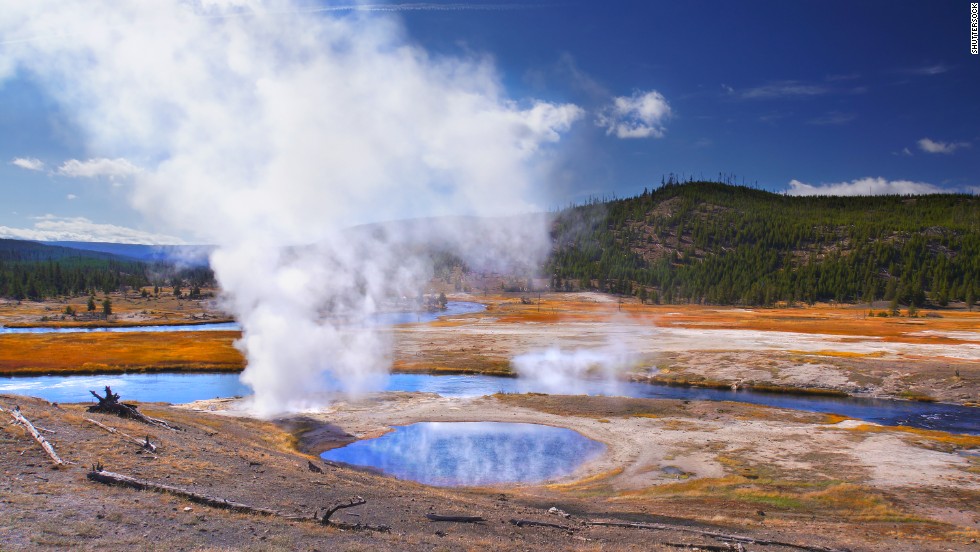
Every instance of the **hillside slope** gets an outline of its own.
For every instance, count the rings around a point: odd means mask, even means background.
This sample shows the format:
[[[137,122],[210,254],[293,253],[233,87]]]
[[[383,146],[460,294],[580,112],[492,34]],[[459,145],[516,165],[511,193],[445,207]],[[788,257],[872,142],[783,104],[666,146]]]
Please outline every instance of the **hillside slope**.
[[[880,299],[918,306],[928,303],[943,306],[954,300],[972,303],[980,287],[980,198],[968,195],[842,197],[791,197],[748,188],[709,182],[690,182],[681,184],[671,183],[637,197],[575,207],[558,213],[553,229],[554,250],[547,267],[557,289],[592,288],[669,302],[762,305],[779,302],[816,301],[866,302]]]

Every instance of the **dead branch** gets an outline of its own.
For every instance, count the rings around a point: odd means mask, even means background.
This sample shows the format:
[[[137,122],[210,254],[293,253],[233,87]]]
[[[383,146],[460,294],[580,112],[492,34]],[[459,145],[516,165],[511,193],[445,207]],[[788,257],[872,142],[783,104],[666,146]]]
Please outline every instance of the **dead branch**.
[[[330,518],[337,510],[350,508],[362,505],[367,502],[361,496],[356,496],[349,499],[348,503],[339,503],[327,509],[320,520],[321,524],[327,525],[331,524]]]
[[[59,457],[50,443],[46,440],[29,420],[21,414],[19,407],[16,405],[10,413],[14,420],[26,428],[35,440],[49,456],[56,465],[65,465],[65,462]]]
[[[87,475],[89,480],[105,484],[122,486],[139,490],[147,490],[181,497],[196,503],[217,508],[246,513],[270,516],[283,516],[278,512],[270,509],[255,507],[217,497],[210,496],[168,485],[159,484],[116,473],[100,470],[101,466],[96,466]]]
[[[98,404],[92,406],[87,409],[88,412],[93,412],[113,414],[123,418],[133,419],[146,424],[160,426],[177,432],[180,428],[172,426],[163,420],[149,417],[139,412],[136,406],[119,402],[120,395],[112,392],[110,386],[105,386],[105,396],[100,396],[94,391],[90,390],[90,393],[98,400]]]
[[[734,535],[696,529],[691,527],[660,524],[586,521],[582,523],[587,526],[597,526],[631,528],[640,529],[683,532],[695,534],[733,543],[739,543],[763,546],[779,546],[814,552],[849,552],[848,549],[837,549],[813,545],[805,545],[765,539],[759,539],[738,535]]]
[[[280,517],[292,521],[312,521],[323,522],[314,515],[312,519],[308,517],[290,516],[274,510],[246,505],[218,497],[214,497],[168,485],[160,484],[116,473],[105,471],[100,463],[93,466],[87,477],[91,481],[109,485],[117,485],[138,490],[144,490],[173,495],[200,504],[216,508],[251,514]],[[383,525],[350,524],[339,522],[329,522],[329,526],[350,530],[368,530],[382,532],[390,532],[390,527]],[[337,510],[358,505],[348,503],[335,508],[323,516],[327,519]],[[364,501],[359,496],[351,501],[359,500]]]
[[[128,440],[140,445],[144,449],[150,452],[156,452],[156,445],[150,442],[149,437],[147,435],[144,441],[131,436],[115,428],[111,427],[89,418],[85,418],[86,421],[93,424],[102,429],[103,429],[112,434],[117,434]]]
[[[348,502],[337,504],[327,509],[322,517],[318,518],[314,513],[314,520],[318,520],[321,524],[342,529],[356,531],[367,530],[388,533],[392,530],[388,525],[373,525],[357,523],[353,524],[342,522],[331,521],[331,516],[339,510],[355,507],[365,504],[366,500],[359,496],[351,497]]]
[[[541,527],[546,527],[555,528],[567,531],[575,531],[575,528],[553,523],[522,519],[510,519],[509,522],[514,525],[520,527],[532,526]]]
[[[487,521],[483,518],[478,516],[460,516],[450,515],[426,514],[426,516],[430,521],[443,522],[472,523],[479,523]]]

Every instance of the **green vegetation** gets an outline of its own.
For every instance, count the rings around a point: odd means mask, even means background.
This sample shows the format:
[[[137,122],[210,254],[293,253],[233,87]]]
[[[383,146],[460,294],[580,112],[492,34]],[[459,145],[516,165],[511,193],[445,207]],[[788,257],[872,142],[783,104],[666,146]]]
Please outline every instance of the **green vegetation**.
[[[818,301],[861,302],[883,300],[919,307],[929,302],[943,307],[951,301],[965,301],[972,307],[980,282],[980,198],[968,195],[840,197],[791,197],[743,187],[710,182],[670,183],[634,198],[601,202],[595,201],[559,212],[553,230],[555,248],[547,267],[554,289],[592,289],[632,295],[655,302],[766,305],[782,301],[812,303]]]
[[[28,241],[0,239],[0,296],[20,300],[40,300],[46,297],[59,296],[72,296],[99,291],[106,293],[117,291],[123,287],[138,288],[151,285],[155,279],[161,282],[167,279],[177,282],[187,281],[196,288],[213,284],[214,275],[208,267],[178,269],[168,262],[147,263],[111,254],[46,245]],[[94,296],[87,306],[89,311],[95,311]]]

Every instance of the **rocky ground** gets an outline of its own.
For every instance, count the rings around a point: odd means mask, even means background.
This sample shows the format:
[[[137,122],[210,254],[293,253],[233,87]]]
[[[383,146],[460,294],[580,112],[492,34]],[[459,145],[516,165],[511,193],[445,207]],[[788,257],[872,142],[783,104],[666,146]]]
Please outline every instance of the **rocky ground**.
[[[270,422],[249,418],[231,401],[212,401],[181,407],[147,404],[141,410],[183,429],[172,431],[106,415],[86,413],[81,405],[54,405],[24,397],[0,396],[0,407],[9,410],[17,403],[70,465],[57,469],[21,426],[11,424],[5,411],[0,431],[0,540],[6,549],[70,548],[74,549],[339,550],[413,549],[426,550],[667,550],[696,546],[725,546],[725,540],[706,536],[704,532],[811,547],[860,550],[975,550],[980,526],[977,438],[882,428],[824,416],[735,404],[529,395],[509,395],[476,399],[447,399],[425,394],[388,394],[353,403],[340,402],[323,411]],[[383,432],[391,425],[423,421],[494,420],[532,422],[568,427],[607,444],[608,453],[567,479],[537,485],[468,489],[433,488],[321,462],[317,452]],[[169,495],[98,484],[85,477],[96,463],[110,471],[279,512],[272,516],[230,512]],[[305,518],[354,496],[364,497],[365,505],[340,511],[331,519],[348,524],[389,525],[390,533],[324,526]],[[482,516],[487,522],[476,524],[431,522],[428,513]],[[584,521],[662,524],[661,530],[585,526]],[[517,527],[511,518],[556,524],[561,527]],[[155,453],[144,452],[135,441],[147,435],[158,447]],[[747,543],[747,550],[789,550],[793,547]],[[108,432],[85,419],[92,419],[126,434]],[[568,518],[548,512],[553,506],[569,514]]]

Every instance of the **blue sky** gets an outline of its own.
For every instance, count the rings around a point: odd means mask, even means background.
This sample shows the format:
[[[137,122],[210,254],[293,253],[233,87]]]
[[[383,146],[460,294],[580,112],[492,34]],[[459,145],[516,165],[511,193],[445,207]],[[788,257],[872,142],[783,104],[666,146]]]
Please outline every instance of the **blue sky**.
[[[977,193],[980,189],[980,56],[969,55],[969,1],[952,1],[618,1],[603,2],[433,2],[396,8],[409,40],[438,56],[486,56],[493,60],[510,97],[522,103],[534,100],[580,105],[584,114],[549,150],[556,171],[549,201],[554,207],[596,196],[628,196],[657,185],[667,173],[715,180],[720,173],[772,191],[851,193],[916,192],[936,190]],[[181,235],[146,220],[129,205],[126,179],[136,168],[112,157],[95,163],[71,116],[21,71],[0,84],[0,234],[28,236],[73,228],[79,237],[115,241],[164,241]],[[617,98],[625,102],[623,118],[641,126],[631,132],[616,129],[612,107]],[[338,3],[307,2],[308,17],[327,17],[316,9]],[[644,118],[634,109],[644,97],[656,109]],[[6,45],[0,41],[0,61]]]

